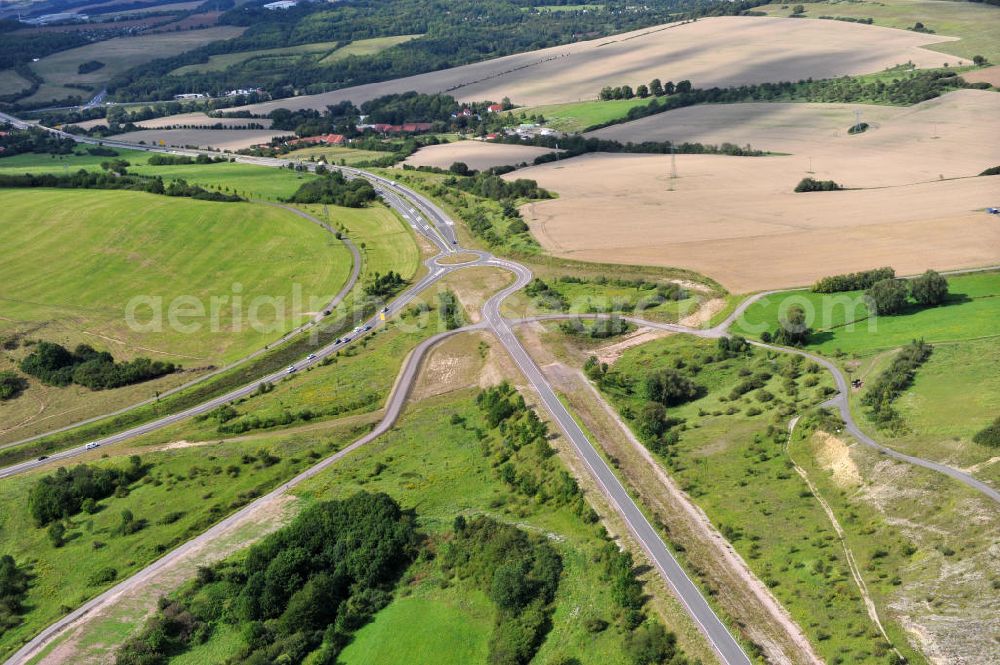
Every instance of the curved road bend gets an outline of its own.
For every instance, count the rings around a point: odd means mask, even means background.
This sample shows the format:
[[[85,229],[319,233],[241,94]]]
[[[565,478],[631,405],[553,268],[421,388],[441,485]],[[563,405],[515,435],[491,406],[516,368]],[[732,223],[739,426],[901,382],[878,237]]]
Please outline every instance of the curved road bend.
[[[233,527],[247,520],[261,507],[332,465],[359,448],[381,436],[393,426],[399,416],[415,380],[419,366],[427,352],[436,344],[449,336],[483,328],[481,323],[438,334],[420,343],[407,357],[392,393],[386,403],[382,420],[367,434],[232,514],[136,573],[47,627],[6,660],[4,665],[23,665],[41,653],[51,642],[81,619],[115,602],[120,596],[136,586],[154,578],[162,571],[186,556],[191,551],[223,535]]]
[[[833,375],[839,394],[819,405],[837,409],[849,433],[859,442],[876,450],[880,453],[897,460],[944,474],[1000,504],[1000,493],[991,486],[969,474],[944,464],[898,452],[877,442],[861,430],[850,411],[848,381],[837,365],[826,358],[798,349],[748,340],[754,346],[783,353],[791,353],[805,357],[826,368]],[[675,333],[688,334],[706,338],[717,338],[729,335],[721,325],[708,329],[689,328],[685,326],[646,320],[635,316],[621,316],[623,320],[643,326]],[[542,315],[507,321],[514,326],[532,322],[586,318],[611,318],[606,314],[554,314]],[[756,300],[773,291],[752,297],[747,300]]]
[[[235,368],[270,351],[320,322],[324,317],[321,311],[309,321],[283,334],[279,340],[226,365],[215,369],[192,380],[160,393],[155,397],[131,404],[118,410],[78,421],[68,425],[13,442],[0,445],[0,450],[25,444],[43,438],[125,413],[133,409],[153,403],[163,398],[187,389],[211,378]],[[361,271],[361,257],[358,249],[349,238],[343,235],[340,239],[352,255],[352,266],[350,275],[341,289],[323,309],[329,312],[338,306],[356,284]],[[326,223],[298,209],[283,204],[266,203],[266,205],[282,208],[323,228],[336,238],[336,231]]]

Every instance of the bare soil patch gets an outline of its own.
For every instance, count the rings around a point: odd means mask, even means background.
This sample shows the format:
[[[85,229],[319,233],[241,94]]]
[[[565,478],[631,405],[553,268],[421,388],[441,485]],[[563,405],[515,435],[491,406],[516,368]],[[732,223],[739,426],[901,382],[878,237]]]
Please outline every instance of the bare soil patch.
[[[955,38],[835,21],[807,21],[769,17],[714,17],[683,25],[671,24],[570,44],[380,83],[362,85],[333,92],[280,100],[244,107],[262,114],[281,107],[292,109],[319,108],[349,99],[357,104],[381,95],[407,90],[429,93],[446,91],[463,100],[499,100],[508,95],[517,104],[531,106],[595,99],[602,86],[647,83],[654,77],[676,81],[688,78],[700,87],[725,86],[806,78],[823,78],[871,72],[912,60],[917,66],[940,66],[942,55],[920,46],[951,40]]]
[[[514,166],[524,163],[531,164],[537,156],[553,152],[547,148],[530,146],[502,144],[475,140],[466,140],[425,147],[405,160],[404,164],[415,166],[428,166],[448,169],[454,162],[462,162],[468,165],[471,169],[484,170],[497,166]]]
[[[245,130],[227,129],[219,130],[197,129],[148,129],[116,135],[114,138],[118,140],[155,145],[161,144],[173,147],[195,146],[199,148],[213,148],[223,150],[240,150],[258,144],[267,143],[276,137],[288,135],[288,132],[266,130]]]

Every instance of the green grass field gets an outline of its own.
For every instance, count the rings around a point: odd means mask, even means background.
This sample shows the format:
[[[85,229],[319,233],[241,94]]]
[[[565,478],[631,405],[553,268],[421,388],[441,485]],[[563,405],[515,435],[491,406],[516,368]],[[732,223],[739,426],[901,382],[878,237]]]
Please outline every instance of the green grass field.
[[[613,100],[603,101],[593,100],[517,109],[511,113],[518,115],[523,112],[529,116],[539,114],[545,118],[547,126],[560,131],[571,132],[581,131],[588,127],[625,117],[630,108],[647,104],[652,100],[635,98],[628,100]]]
[[[8,190],[4,195],[7,222],[0,227],[0,241],[7,251],[0,275],[6,320],[0,326],[10,332],[29,326],[57,327],[82,340],[88,336],[124,355],[148,354],[202,364],[231,361],[279,337],[283,332],[308,319],[310,297],[327,302],[345,281],[350,269],[349,253],[338,241],[318,227],[281,209],[246,203],[214,203],[119,191],[52,190]],[[189,296],[201,303],[208,317],[211,297],[242,295],[245,303],[234,317],[232,306],[219,306],[216,331],[205,317],[196,330],[188,330],[189,317],[172,326],[167,308],[176,297]],[[162,329],[146,332],[131,328],[126,319],[126,306],[134,296],[163,299]],[[298,284],[304,299],[301,312],[292,312],[293,284]],[[286,299],[285,312],[253,299],[267,297]],[[150,322],[150,308],[135,311],[138,324]],[[52,262],[52,257],[67,257],[68,250],[75,259]]]
[[[9,95],[18,93],[30,87],[30,82],[19,75],[12,69],[0,70],[0,95]]]
[[[380,159],[391,155],[391,153],[371,150],[356,149],[347,147],[327,146],[316,146],[295,150],[284,156],[289,159],[312,160],[317,161],[321,158],[329,164],[344,164],[350,166],[363,162]]]
[[[222,71],[234,65],[238,65],[253,60],[250,69],[294,64],[295,60],[305,57],[311,60],[320,59],[336,49],[338,41],[312,43],[282,48],[277,48],[219,54],[210,56],[207,62],[183,66],[173,70],[169,74],[173,76],[179,76],[191,73],[200,73]]]
[[[624,665],[623,634],[615,623],[602,633],[588,633],[583,625],[587,618],[598,617],[611,622],[615,613],[608,586],[591,558],[601,543],[594,527],[586,525],[569,508],[559,508],[513,493],[495,474],[476,439],[473,426],[483,427],[480,413],[473,403],[474,391],[463,390],[420,402],[407,410],[397,427],[371,445],[303,485],[296,493],[308,500],[346,497],[362,489],[369,492],[385,491],[418,513],[421,528],[433,537],[451,528],[454,516],[486,514],[531,531],[548,533],[563,559],[564,570],[557,595],[552,628],[533,662],[552,663],[574,656],[585,665]],[[414,575],[405,580],[393,603],[356,636],[355,642],[344,655],[344,663],[422,661],[411,657],[410,649],[446,654],[457,633],[464,635],[465,650],[475,650],[489,635],[478,632],[486,625],[474,604],[448,631],[429,631],[421,624],[406,625],[401,622],[421,605],[428,616],[446,618],[454,613],[455,596],[440,587],[438,575]],[[467,418],[469,428],[448,424],[452,412]],[[395,628],[391,643],[380,640],[390,626]],[[374,475],[376,463],[386,467]]]
[[[822,371],[812,375],[804,363],[793,380],[787,372],[788,357],[756,352],[751,359],[733,359],[704,364],[704,358],[715,350],[715,342],[680,336],[656,340],[627,351],[611,370],[641,382],[649,371],[672,366],[681,358],[687,366],[702,364],[693,380],[707,389],[705,396],[669,410],[669,416],[686,420],[679,440],[662,459],[678,483],[702,507],[751,567],[795,618],[821,656],[831,662],[884,662],[874,656],[874,631],[833,530],[819,504],[809,494],[806,485],[789,466],[782,448],[787,421],[823,399],[822,391],[832,386],[831,377]],[[747,369],[775,373],[763,388],[775,397],[762,402],[757,390],[731,401],[727,396]],[[604,389],[621,413],[639,413],[645,401],[640,383],[631,394],[617,388]],[[911,662],[923,662],[904,644],[898,645]],[[776,428],[773,436],[766,433],[772,423]]]
[[[243,32],[244,28],[231,26],[220,26],[204,29],[114,38],[52,54],[31,65],[32,69],[48,84],[22,102],[32,104],[60,99],[70,95],[79,95],[87,99],[93,94],[83,90],[67,87],[67,84],[88,86],[95,92],[114,76],[131,68],[158,58],[170,57],[212,42],[236,37]],[[106,66],[87,74],[79,74],[77,68],[81,64],[93,60],[104,62]]]
[[[994,62],[1000,61],[1000,43],[996,38],[1000,25],[1000,16],[994,7],[984,4],[969,2],[942,2],[938,0],[851,0],[843,1],[803,3],[805,17],[834,16],[858,18],[873,18],[875,25],[904,29],[912,27],[919,21],[939,35],[962,38],[958,41],[949,41],[930,45],[925,48],[970,59],[976,55],[982,55]],[[753,8],[775,16],[789,16],[795,3],[767,5]]]
[[[914,339],[922,338],[931,343],[993,337],[998,334],[994,322],[1000,318],[1000,273],[992,272],[948,277],[950,297],[944,306],[912,311],[903,315],[869,318],[862,292],[819,294],[804,290],[785,292],[766,297],[751,306],[734,325],[733,332],[755,337],[765,330],[775,331],[779,317],[795,304],[803,307],[807,314],[807,324],[815,331],[807,348],[830,356],[838,350],[850,354],[864,354],[899,347]]]
[[[166,180],[181,179],[208,188],[232,192],[246,198],[256,198],[274,200],[290,197],[301,184],[316,177],[311,174],[246,164],[225,162],[208,164],[168,165],[149,166],[148,161],[152,154],[141,151],[117,149],[119,156],[131,163],[130,171],[140,175],[159,175]],[[66,155],[57,155],[26,153],[0,159],[0,174],[39,173],[72,173],[81,169],[96,171],[100,170],[100,164],[109,160],[107,156],[93,156],[78,148],[78,152]]]
[[[332,52],[320,60],[320,64],[329,65],[351,56],[364,56],[373,55],[392,47],[422,36],[418,34],[404,35],[356,40]]]
[[[114,456],[104,461],[99,453],[88,454],[85,462],[121,466],[127,465],[126,453],[137,452],[145,463],[153,465],[148,480],[135,483],[126,497],[110,497],[99,502],[101,510],[94,515],[80,514],[68,519],[67,544],[56,549],[49,541],[45,528],[35,527],[27,508],[27,495],[32,484],[43,474],[37,472],[11,478],[0,487],[0,499],[5,507],[0,513],[0,551],[13,556],[20,565],[29,564],[35,577],[27,598],[28,611],[22,624],[0,634],[0,655],[6,656],[49,623],[115,583],[88,583],[93,572],[112,566],[117,572],[116,581],[120,581],[229,513],[315,462],[307,453],[326,455],[359,435],[353,428],[327,430],[324,434],[220,443],[205,447],[161,449],[139,447],[115,451]],[[147,526],[136,534],[123,536],[113,533],[125,509],[132,511],[136,519],[149,521]],[[244,453],[253,456],[263,448],[281,459],[271,467],[243,459]],[[168,524],[164,518],[173,512],[176,519]],[[235,466],[239,473],[225,472]]]
[[[353,641],[340,656],[340,661],[346,665],[395,665],[403,653],[407,661],[415,663],[434,663],[438,665],[462,665],[485,662],[487,657],[487,640],[493,621],[493,606],[483,593],[454,587],[445,590],[425,583],[410,595],[400,598],[376,616],[375,620],[357,632]]]

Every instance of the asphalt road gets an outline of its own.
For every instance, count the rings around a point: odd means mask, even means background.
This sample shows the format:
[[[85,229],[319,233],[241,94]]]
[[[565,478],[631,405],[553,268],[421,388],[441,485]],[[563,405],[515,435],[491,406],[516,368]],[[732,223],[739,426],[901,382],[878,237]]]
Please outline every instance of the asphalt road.
[[[372,432],[241,510],[106,593],[49,627],[6,662],[23,663],[74,621],[122,586],[149,578],[173,558],[214,537],[236,520],[247,516],[266,498],[273,498],[384,433],[396,421],[419,367],[420,359],[433,344],[445,336],[471,329],[490,329],[503,344],[603,491],[712,645],[724,665],[750,664],[742,648],[671,554],[661,538],[559,399],[499,311],[504,299],[531,281],[532,272],[520,264],[459,246],[453,223],[443,211],[417,192],[382,177],[346,167],[339,169],[349,176],[370,179],[385,202],[396,210],[418,232],[430,240],[444,254],[460,251],[477,254],[476,260],[458,265],[440,265],[433,259],[427,262],[429,273],[397,298],[389,308],[392,315],[443,275],[473,265],[489,265],[512,271],[516,277],[515,282],[486,301],[481,324],[439,335],[420,344],[409,358],[386,407],[385,417]],[[820,363],[834,374],[840,393],[826,404],[837,407],[849,431],[860,441],[900,460],[942,472],[1000,501],[1000,494],[980,481],[947,466],[897,453],[868,438],[856,425],[848,407],[846,379],[831,362],[803,351],[759,344],[783,352],[799,353]],[[116,443],[205,412],[252,392],[260,382],[280,380],[287,372],[278,372],[237,390],[193,408],[100,440],[101,445]],[[743,303],[717,327],[703,330],[627,317],[637,323],[710,338],[724,336],[729,326],[752,302],[769,294],[763,293]],[[296,371],[319,361],[343,347],[348,340],[326,346],[293,366]],[[0,470],[0,479],[42,465],[36,460]],[[274,167],[287,166],[287,160],[266,158],[239,158],[239,161]],[[104,140],[103,144],[150,151],[163,149]],[[55,454],[49,459],[63,459],[85,452],[81,447]],[[378,315],[361,326],[378,326]],[[79,137],[70,137],[90,144],[98,141]],[[2,113],[0,119],[12,120]]]

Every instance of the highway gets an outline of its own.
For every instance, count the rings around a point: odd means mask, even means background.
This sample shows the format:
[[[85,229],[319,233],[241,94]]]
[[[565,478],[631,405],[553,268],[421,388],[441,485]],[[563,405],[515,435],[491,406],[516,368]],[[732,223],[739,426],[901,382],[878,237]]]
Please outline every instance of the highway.
[[[414,230],[430,240],[441,253],[427,262],[429,273],[391,303],[387,316],[397,312],[418,294],[449,272],[479,265],[489,265],[512,271],[517,276],[514,283],[491,297],[484,306],[482,323],[497,336],[541,398],[547,410],[585,462],[595,479],[668,583],[672,587],[725,665],[749,665],[750,661],[742,648],[671,554],[663,541],[565,408],[499,312],[505,298],[524,287],[532,278],[531,270],[515,262],[491,256],[485,252],[460,248],[455,232],[455,224],[437,205],[417,192],[388,179],[353,168],[337,167],[349,177],[364,177],[371,181],[384,201],[398,212]],[[234,391],[177,414],[168,416],[94,442],[101,446],[117,443],[206,412],[253,392],[261,382],[272,382],[287,376],[288,370],[272,374]],[[7,662],[22,663],[70,623],[70,614],[32,641]],[[32,460],[0,470],[0,478],[8,477],[56,460],[63,460],[87,452],[84,446],[55,453],[48,460]],[[337,454],[346,454],[371,440],[394,423],[402,406],[401,397],[398,404],[390,400],[380,427]],[[349,338],[326,346],[288,369],[298,371],[320,361],[354,340]],[[435,259],[457,251],[474,253],[477,259],[463,264],[441,265]],[[401,389],[393,397],[405,394],[417,371],[412,357],[397,384]],[[250,157],[238,159],[265,166],[286,167],[288,160]],[[104,140],[105,145],[150,151],[163,151],[158,148]],[[327,458],[298,478],[303,479],[334,462],[334,458]],[[360,326],[373,328],[380,323],[377,315]],[[97,141],[58,132],[66,136],[89,144]],[[211,529],[190,542],[213,537]],[[232,517],[261,505],[255,501]],[[434,337],[418,348],[426,351]],[[276,490],[283,492],[292,486],[287,483]],[[161,565],[173,552],[152,565]],[[0,119],[19,122],[0,113]]]
[[[226,526],[253,513],[266,500],[284,492],[385,432],[397,420],[424,353],[443,337],[472,329],[489,329],[504,346],[613,507],[622,518],[725,665],[743,665],[751,662],[737,641],[681,567],[628,492],[571,415],[511,329],[511,323],[499,313],[503,300],[529,283],[533,275],[527,267],[482,251],[463,249],[457,241],[454,222],[428,198],[393,181],[358,169],[334,166],[349,176],[369,179],[387,205],[393,207],[412,228],[432,242],[441,253],[426,262],[428,273],[391,302],[386,316],[391,316],[446,274],[472,266],[492,266],[513,272],[516,282],[487,299],[480,324],[441,334],[420,344],[409,357],[386,406],[383,419],[373,431],[246,507],[53,625],[16,653],[7,663],[24,663],[71,623],[112,597],[118,587],[155,575],[157,570],[198,543],[214,538]],[[894,452],[867,437],[854,422],[848,404],[849,389],[845,378],[833,363],[800,350],[757,344],[780,352],[795,353],[811,358],[833,372],[839,393],[825,404],[838,408],[849,432],[860,441],[905,462],[942,472],[1000,502],[1000,494],[985,484],[948,466]],[[208,411],[253,392],[261,382],[280,380],[288,374],[288,370],[265,376],[248,385],[187,410],[97,441],[101,446],[117,443]],[[725,336],[731,323],[754,301],[769,294],[763,292],[744,302],[725,321],[710,329],[696,329],[626,317],[630,321],[675,332],[713,338]],[[292,366],[293,373],[321,361],[379,325],[379,314],[360,324],[362,330],[346,339],[323,347]],[[43,461],[34,460],[0,470],[0,479],[84,453],[83,446],[60,452]],[[440,264],[437,259],[459,251],[477,255],[473,261],[461,264]],[[288,160],[236,156],[238,161],[272,167],[287,167]],[[105,145],[148,151],[166,151],[160,148],[103,140]],[[94,139],[65,135],[83,142],[98,143]]]

